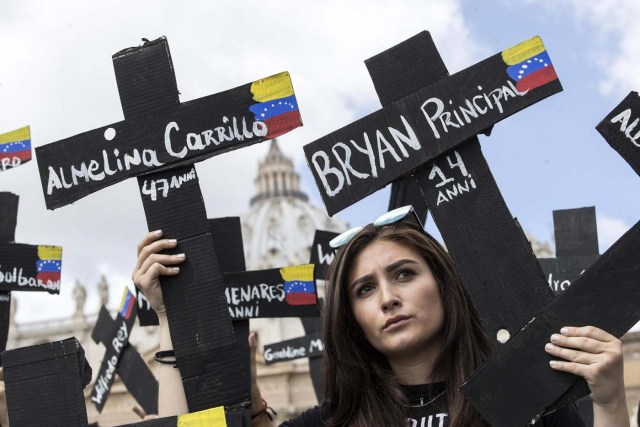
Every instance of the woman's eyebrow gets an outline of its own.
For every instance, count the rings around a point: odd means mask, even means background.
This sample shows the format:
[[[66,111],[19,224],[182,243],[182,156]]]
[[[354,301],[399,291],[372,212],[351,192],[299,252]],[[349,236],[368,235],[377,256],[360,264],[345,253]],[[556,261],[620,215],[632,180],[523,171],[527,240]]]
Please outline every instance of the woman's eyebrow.
[[[419,263],[415,260],[411,259],[403,259],[396,261],[393,263],[386,266],[385,271],[390,272],[396,270],[397,268],[406,264],[417,264]]]

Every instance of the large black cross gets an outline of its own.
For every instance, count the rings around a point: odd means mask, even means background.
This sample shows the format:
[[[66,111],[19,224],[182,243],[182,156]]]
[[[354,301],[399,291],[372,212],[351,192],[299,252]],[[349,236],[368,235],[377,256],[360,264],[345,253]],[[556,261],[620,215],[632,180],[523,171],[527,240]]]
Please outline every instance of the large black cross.
[[[462,389],[491,423],[497,425],[511,425],[522,420],[524,415],[532,414],[545,408],[556,408],[560,401],[578,397],[576,384],[581,382],[571,375],[553,373],[547,366],[549,359],[523,349],[541,349],[548,340],[550,335],[565,325],[593,325],[620,337],[640,320],[640,286],[638,282],[640,275],[640,220],[617,241],[568,289],[537,314],[525,328],[508,342],[506,346],[472,377]],[[614,149],[639,173],[640,151],[635,148],[629,117],[640,112],[640,105],[637,95],[631,94],[598,125],[597,129]],[[503,404],[506,398],[514,409],[505,409]],[[563,397],[554,403],[551,398],[564,392]]]
[[[241,380],[242,372],[232,325],[223,297],[223,283],[210,232],[202,197],[193,163],[227,151],[260,142],[287,132],[302,124],[288,73],[283,73],[214,95],[180,104],[173,67],[166,38],[161,38],[140,47],[125,49],[112,57],[125,120],[106,126],[36,149],[46,205],[51,209],[62,206],[100,189],[129,177],[137,176],[149,229],[162,229],[165,236],[179,240],[173,253],[187,253],[187,259],[178,275],[161,280],[172,340],[190,412],[215,406],[248,407],[250,403],[248,381]]]
[[[137,304],[133,295],[126,288],[122,306],[114,321],[105,306],[101,307],[97,321],[91,336],[94,342],[103,344],[106,350],[92,390],[90,398],[100,414],[110,394],[110,390],[117,372],[127,389],[147,414],[158,414],[158,383],[151,371],[141,356],[129,342],[129,338],[137,316]]]
[[[0,352],[6,348],[10,318],[11,291],[35,291],[59,294],[60,288],[61,260],[62,248],[50,246],[21,244],[15,243],[15,233],[19,200],[19,196],[8,192],[0,192]]]
[[[537,100],[560,88],[543,46],[533,40],[504,52],[449,78],[428,33],[423,33],[367,61],[377,91],[384,105],[390,106],[305,147],[305,151],[330,213],[347,205],[391,180],[423,165],[416,175],[416,179],[478,311],[490,336],[500,339],[515,334],[554,299],[522,230],[510,215],[481,153],[477,139],[463,130],[481,131],[503,117],[478,122],[473,112],[485,119],[489,116],[489,100],[473,91],[480,88],[510,87],[510,79],[522,74],[524,86],[540,77],[541,86],[517,89],[515,98]],[[505,401],[514,402],[515,393],[497,403],[493,393],[485,393],[497,386],[487,378],[469,381],[477,386],[473,391],[469,384],[463,390],[492,425],[516,425],[525,423],[556,403],[558,407],[587,393],[586,383],[572,379],[561,386],[551,380],[544,394],[519,382],[502,380],[501,388],[510,391],[517,387],[523,391],[516,404],[504,405]],[[396,173],[377,170],[377,177],[371,177],[387,151],[395,149],[389,142],[393,138],[399,150],[403,142],[420,150],[414,160],[392,156],[401,165]],[[533,358],[544,363],[532,371],[541,378],[561,376],[549,369],[543,343],[532,349]],[[398,116],[417,119],[404,121],[404,140],[398,134]],[[527,331],[535,330],[547,336],[556,331],[528,325]],[[365,143],[373,138],[377,139],[379,156]],[[523,371],[517,364],[520,358],[512,354],[511,368]],[[479,392],[492,401],[488,406],[479,401]],[[423,108],[426,104],[439,106],[433,114]],[[434,154],[420,163],[422,151]],[[356,153],[367,153],[366,160],[357,161]],[[446,111],[442,107],[448,99],[453,107]],[[339,163],[331,164],[328,152],[332,153]],[[566,316],[558,327],[572,323]],[[490,364],[505,352],[498,351]],[[366,174],[362,172],[364,164],[370,166]],[[350,150],[344,141],[349,141],[355,150]],[[449,138],[444,145],[444,128]],[[325,160],[323,164],[314,162],[314,158]],[[385,126],[392,137],[385,137]],[[369,180],[373,188],[364,188]],[[473,102],[487,100],[487,105]],[[585,295],[592,292],[583,286]],[[335,179],[331,182],[327,179],[331,174]],[[508,344],[513,348],[513,336]],[[507,112],[509,99],[503,109]],[[406,148],[403,152],[415,154]],[[343,187],[348,189],[340,196]]]

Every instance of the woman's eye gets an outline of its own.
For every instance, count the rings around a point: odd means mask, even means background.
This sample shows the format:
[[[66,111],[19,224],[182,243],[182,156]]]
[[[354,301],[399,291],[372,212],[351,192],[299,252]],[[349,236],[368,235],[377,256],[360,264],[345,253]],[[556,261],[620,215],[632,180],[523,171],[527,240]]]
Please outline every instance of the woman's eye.
[[[415,272],[409,269],[401,269],[403,270],[399,270],[396,276],[397,279],[407,279],[412,277],[415,276]]]
[[[357,289],[357,294],[358,296],[362,296],[367,294],[371,292],[373,290],[373,286],[369,285],[363,285]]]

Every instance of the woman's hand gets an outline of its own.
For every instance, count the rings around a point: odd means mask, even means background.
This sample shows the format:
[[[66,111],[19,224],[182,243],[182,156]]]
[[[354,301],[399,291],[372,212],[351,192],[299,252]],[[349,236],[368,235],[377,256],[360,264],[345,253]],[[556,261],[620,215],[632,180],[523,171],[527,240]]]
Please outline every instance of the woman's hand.
[[[185,259],[185,254],[169,255],[159,253],[164,250],[175,248],[178,242],[173,239],[160,239],[162,232],[160,229],[149,233],[140,241],[137,247],[137,262],[132,274],[132,278],[134,283],[143,293],[159,316],[165,316],[166,314],[160,282],[160,275],[173,276],[179,273],[180,269],[176,265],[182,263]]]
[[[627,426],[629,416],[627,411],[623,372],[623,354],[621,341],[614,336],[601,329],[591,326],[583,327],[563,327],[559,333],[551,336],[551,343],[546,344],[545,349],[548,353],[561,359],[550,361],[551,367],[556,370],[567,372],[583,377],[587,382],[591,391],[590,396],[594,406],[594,419],[606,419],[599,417],[597,413],[619,417],[614,425],[625,425],[617,423],[626,419]],[[611,421],[615,418],[606,418]]]

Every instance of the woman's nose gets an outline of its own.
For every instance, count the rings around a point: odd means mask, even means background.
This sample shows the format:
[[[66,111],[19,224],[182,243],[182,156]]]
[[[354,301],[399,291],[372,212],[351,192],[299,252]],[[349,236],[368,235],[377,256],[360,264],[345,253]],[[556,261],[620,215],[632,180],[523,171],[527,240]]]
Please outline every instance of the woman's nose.
[[[383,312],[385,312],[398,307],[402,305],[400,300],[391,287],[385,284],[381,284],[380,287],[381,308]]]

